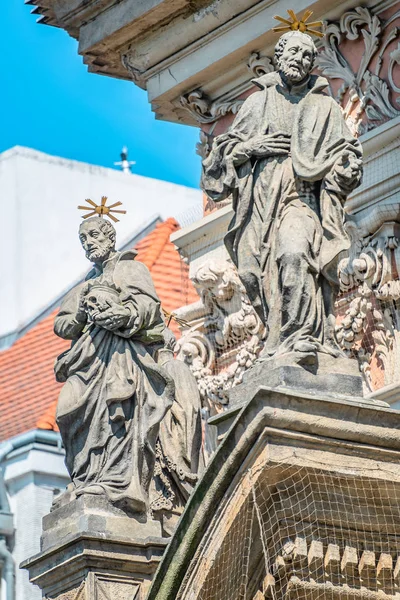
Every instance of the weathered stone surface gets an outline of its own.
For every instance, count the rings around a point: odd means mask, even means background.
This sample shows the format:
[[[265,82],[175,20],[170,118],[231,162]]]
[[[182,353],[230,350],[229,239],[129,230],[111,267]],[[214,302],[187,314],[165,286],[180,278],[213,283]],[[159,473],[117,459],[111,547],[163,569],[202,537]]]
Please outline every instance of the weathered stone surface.
[[[198,475],[204,470],[204,460],[202,447],[201,402],[199,392],[195,378],[190,371],[189,367],[181,361],[174,359],[173,351],[166,349],[158,350],[158,362],[163,367],[176,383],[175,392],[175,398],[172,406],[161,423],[158,440],[156,446],[156,459],[155,470],[150,490],[150,510],[154,518],[161,522],[163,535],[167,537],[171,535],[190,495],[198,479]]]
[[[72,289],[64,299],[55,323],[55,333],[73,341],[70,350],[58,357],[55,368],[58,381],[65,382],[60,394],[57,410],[57,420],[66,450],[66,463],[72,480],[65,492],[54,501],[52,512],[43,518],[42,552],[25,563],[33,582],[38,585],[49,600],[109,599],[128,600],[144,597],[166,543],[162,537],[170,535],[197,480],[201,462],[201,443],[200,398],[196,382],[187,365],[175,360],[172,349],[176,340],[165,324],[161,306],[147,267],[135,261],[135,252],[117,252],[115,248],[116,231],[109,221],[96,217],[83,221],[79,233],[87,258],[95,263],[85,282]]]
[[[324,563],[324,567],[327,573],[331,575],[333,574],[338,575],[340,568],[340,549],[338,545],[334,544],[329,544],[325,556]]]
[[[255,364],[243,377],[243,384],[247,389],[245,393],[253,393],[261,386],[291,388],[301,390],[308,394],[328,397],[361,398],[363,394],[362,382],[357,361],[341,357],[335,358],[323,353],[318,353],[310,365],[309,360],[309,355],[300,353],[287,353],[289,354],[275,357]],[[234,405],[243,398],[243,391],[239,388],[230,390],[230,407]]]
[[[194,378],[187,366],[174,360],[172,349],[174,336],[166,327],[160,303],[147,267],[136,261],[134,252],[116,252],[116,233],[112,224],[103,218],[93,217],[83,222],[79,230],[80,240],[88,258],[94,265],[85,282],[78,285],[67,294],[55,319],[55,332],[59,336],[73,341],[71,348],[57,359],[55,369],[57,380],[66,383],[60,393],[57,410],[57,420],[66,450],[66,463],[72,482],[65,493],[56,502],[54,507],[60,507],[84,495],[103,497],[109,503],[142,521],[152,512],[162,509],[167,512],[178,506],[181,510],[197,478],[201,450],[200,399]],[[178,489],[174,495],[176,502],[161,506],[150,505],[149,492],[153,478],[156,459],[166,481],[172,478],[177,481]],[[97,526],[89,514],[88,530]],[[174,415],[166,416],[172,405]],[[161,431],[159,424],[166,418]]]
[[[343,204],[348,194],[360,184],[362,174],[360,145],[347,128],[340,108],[325,92],[328,81],[310,74],[316,54],[314,43],[308,35],[291,32],[282,36],[276,45],[275,56],[280,72],[267,73],[253,82],[261,89],[246,100],[228,132],[215,137],[210,155],[203,161],[202,187],[213,201],[219,202],[232,195],[235,214],[225,238],[225,245],[244,285],[251,302],[267,329],[266,343],[261,354],[266,359],[291,353],[307,355],[315,362],[317,352],[322,352],[334,358],[344,356],[335,339],[333,305],[335,287],[338,283],[336,270],[339,254],[351,245],[343,225],[344,217]]]
[[[73,340],[71,348],[57,359],[55,370],[57,381],[65,383],[60,393],[57,409],[57,420],[66,450],[66,463],[72,482],[65,494],[70,500],[82,494],[104,495],[110,502],[123,507],[129,512],[146,512],[148,505],[148,492],[154,468],[155,455],[154,450],[161,421],[174,400],[174,382],[165,370],[157,364],[155,351],[164,346],[165,326],[159,301],[147,267],[135,261],[133,252],[118,253],[115,248],[116,233],[112,224],[103,218],[95,217],[83,222],[78,233],[87,258],[95,263],[85,282],[77,285],[65,296],[55,320],[55,333],[61,337]]]
[[[264,327],[247,297],[244,287],[239,278],[235,267],[227,260],[209,260],[196,270],[192,280],[200,296],[200,301],[191,306],[182,308],[179,312],[185,320],[194,323],[188,329],[184,328],[176,346],[177,357],[188,364],[196,379],[205,406],[224,405],[228,403],[229,390],[241,382],[244,372],[254,363],[262,348],[262,341],[264,334]],[[223,372],[218,373],[218,365],[222,362],[227,365]],[[204,319],[203,324],[199,327],[199,317]]]
[[[373,580],[376,576],[376,563],[375,552],[366,550],[362,554],[361,558],[359,562],[358,568],[360,576],[364,581]]]
[[[383,578],[382,584],[366,579],[361,581],[362,553],[366,546],[374,548],[393,546],[393,556],[397,553],[396,539],[400,518],[398,503],[400,496],[400,412],[361,401],[328,399],[287,391],[263,388],[250,398],[230,427],[188,504],[167,550],[147,600],[175,600],[178,594],[182,599],[223,600],[236,595],[227,593],[240,565],[249,582],[256,576],[255,570],[265,559],[265,570],[279,562],[282,566],[276,573],[276,597],[378,598],[394,593],[393,579]],[[260,529],[251,526],[254,506],[258,507],[267,549],[265,556],[261,544],[256,545],[260,537]],[[254,595],[260,590],[265,571],[259,573],[259,585],[254,586]],[[387,555],[379,560],[389,574]],[[228,556],[234,556],[235,572],[229,566]],[[295,559],[296,548],[301,549],[301,560]],[[318,567],[312,571],[307,559]],[[328,539],[337,540],[336,544],[326,544]],[[248,549],[251,548],[251,559],[248,563]],[[380,534],[384,530],[384,544]]]
[[[59,543],[24,562],[21,567],[28,569],[31,582],[39,586],[47,600],[136,600],[144,598],[146,594],[167,542],[163,538],[151,537],[145,539],[135,538],[125,516],[126,531],[124,536],[112,534],[108,531],[76,534],[59,541]]]
[[[127,541],[134,539],[144,539],[150,537],[161,537],[161,528],[159,522],[149,519],[144,515],[131,515],[127,516],[125,512],[109,503],[104,496],[84,495],[54,510],[43,518],[43,532],[41,542],[42,552],[66,542],[70,539],[87,533],[100,535],[105,539],[116,536]]]
[[[358,565],[358,554],[356,548],[350,546],[346,546],[344,550],[342,559],[341,564],[341,569],[342,573],[346,573],[347,575],[354,576],[356,572]]]

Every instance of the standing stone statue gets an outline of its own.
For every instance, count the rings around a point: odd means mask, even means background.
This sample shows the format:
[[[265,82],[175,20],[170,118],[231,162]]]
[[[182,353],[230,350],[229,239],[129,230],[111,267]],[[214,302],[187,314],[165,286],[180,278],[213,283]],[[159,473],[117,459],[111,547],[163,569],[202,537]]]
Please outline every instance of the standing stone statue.
[[[72,482],[58,506],[84,494],[103,496],[113,505],[122,508],[127,512],[142,513],[149,511],[149,489],[153,477],[160,424],[175,401],[175,386],[172,371],[158,360],[159,353],[164,349],[169,331],[165,325],[159,301],[147,266],[134,260],[136,254],[131,251],[121,253],[115,250],[116,233],[112,223],[101,217],[89,218],[81,224],[79,234],[86,256],[94,265],[85,282],[76,286],[67,294],[55,319],[55,333],[62,338],[73,340],[71,348],[57,359],[55,369],[57,381],[65,382],[58,399],[57,421],[66,450],[66,463]],[[191,387],[191,372],[187,368],[185,373],[180,373],[182,390]],[[191,398],[187,400],[196,407],[198,398]],[[191,430],[186,435],[202,435]]]
[[[362,175],[361,146],[346,126],[340,107],[326,92],[327,79],[311,74],[317,50],[311,37],[298,31],[291,31],[281,36],[275,48],[275,58],[278,71],[264,75],[253,81],[259,89],[245,101],[229,131],[215,138],[210,155],[203,162],[202,186],[207,195],[216,203],[232,195],[234,216],[225,239],[225,244],[254,307],[268,330],[262,359],[291,354],[311,363],[317,359],[317,353],[338,357],[341,353],[334,336],[333,298],[337,283],[336,267],[339,254],[351,246],[344,228],[343,205],[349,193],[360,184]]]

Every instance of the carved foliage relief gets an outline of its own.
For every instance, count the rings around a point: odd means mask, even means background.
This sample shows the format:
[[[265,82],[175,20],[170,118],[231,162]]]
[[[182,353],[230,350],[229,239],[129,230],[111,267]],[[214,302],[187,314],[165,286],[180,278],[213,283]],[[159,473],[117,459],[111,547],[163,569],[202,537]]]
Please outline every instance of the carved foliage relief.
[[[342,107],[349,124],[355,133],[360,134],[382,123],[400,115],[400,40],[400,10],[387,11],[378,15],[366,7],[358,7],[344,13],[339,21],[326,22],[325,35],[317,61],[320,72],[330,80],[333,95]]]
[[[400,224],[393,222],[386,222],[373,236],[358,237],[358,228],[354,225],[348,224],[353,243],[349,257],[341,261],[339,268],[340,283],[343,294],[338,303],[339,323],[336,329],[337,338],[344,351],[350,356],[356,356],[359,360],[361,369],[371,391],[384,386],[400,382],[400,283],[399,279],[400,267]]]
[[[400,382],[400,224],[393,222],[384,222],[375,235],[360,236],[358,225],[349,222],[347,226],[352,240],[350,255],[339,263],[339,274],[341,293],[337,302],[337,317],[336,336],[341,347],[348,356],[357,358],[366,383],[366,390],[375,390],[384,386]],[[228,261],[218,261],[210,260],[198,270],[193,280],[201,298],[202,316],[189,322],[176,346],[177,358],[187,363],[196,378],[204,406],[214,409],[228,404],[228,391],[241,382],[244,374],[255,362],[262,348],[265,330],[250,303],[237,274],[235,267]]]
[[[358,227],[349,223],[352,241],[351,256],[341,262],[340,269],[341,295],[337,304],[338,321],[337,330],[338,341],[348,355],[357,357],[369,389],[374,390],[400,381],[400,270],[399,225],[395,223],[382,223],[378,232],[372,235],[360,234]],[[355,135],[359,135],[389,120],[400,116],[400,9],[398,4],[379,13],[362,6],[344,12],[339,20],[325,23],[325,37],[320,43],[316,69],[328,78],[332,95],[342,107],[347,121]],[[230,319],[227,300],[219,298],[218,287],[226,285],[209,265],[209,271],[196,275],[195,284],[209,312],[203,327],[197,326],[185,332],[179,346],[179,357],[189,363],[198,380],[203,399],[219,404],[226,403],[228,390],[239,382],[246,368],[253,363],[262,344],[262,332],[253,334],[246,324],[244,316],[249,304],[231,264],[224,277],[236,282],[233,296],[240,301],[240,308],[230,313],[233,320],[238,317],[244,337],[231,345]],[[208,155],[214,135],[227,127],[244,100],[232,100],[228,102],[212,102],[199,89],[181,99],[181,105],[191,112],[202,126],[197,152],[204,158]],[[253,78],[274,70],[272,57],[255,51],[246,62]]]
[[[363,236],[356,224],[349,222],[347,226],[352,240],[350,255],[339,263],[339,274],[341,294],[337,302],[337,319],[336,334],[338,342],[347,355],[358,359],[368,389],[373,390],[395,383],[400,383],[400,224],[393,222],[384,222],[375,234]],[[262,348],[265,331],[252,307],[240,281],[235,268],[229,261],[211,261],[203,265],[197,272],[193,280],[201,298],[203,316],[185,328],[176,348],[178,358],[188,364],[197,380],[204,407],[227,405],[229,390],[240,383],[246,370],[254,364]]]
[[[317,70],[329,80],[332,94],[343,109],[347,122],[354,134],[359,135],[387,121],[400,115],[400,9],[390,9],[378,15],[369,9],[361,6],[344,13],[339,21],[325,22],[325,38],[320,42],[319,53],[316,63]],[[238,111],[244,100],[240,98],[227,101],[212,101],[200,90],[196,90],[180,98],[181,106],[190,112],[203,129],[198,146],[198,152],[203,158],[208,154],[213,133],[221,133],[220,120],[227,126]],[[255,78],[274,70],[273,58],[258,52],[253,52],[248,59],[247,66],[251,74]],[[223,118],[230,114],[230,119]]]
[[[202,266],[197,272],[193,280],[201,298],[204,309],[204,316],[200,323],[185,330],[177,345],[177,357],[188,364],[197,380],[204,405],[225,405],[228,401],[227,391],[241,382],[244,373],[255,361],[261,349],[264,332],[264,328],[251,305],[233,265],[227,261],[215,261],[211,260]]]

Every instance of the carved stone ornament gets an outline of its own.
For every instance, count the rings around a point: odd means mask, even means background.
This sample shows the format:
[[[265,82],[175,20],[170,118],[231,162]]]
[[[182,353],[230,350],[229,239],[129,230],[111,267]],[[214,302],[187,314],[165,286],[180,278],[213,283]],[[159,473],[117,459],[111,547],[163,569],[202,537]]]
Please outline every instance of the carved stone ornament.
[[[390,61],[388,75],[389,86],[381,75],[384,54],[389,44],[399,37],[399,31],[397,27],[393,26],[393,22],[400,17],[400,9],[386,21],[381,19],[368,8],[364,7],[358,7],[344,13],[339,21],[329,22],[326,26],[322,49],[317,58],[316,63],[321,73],[330,79],[339,79],[343,81],[336,95],[336,99],[342,107],[347,121],[353,131],[360,134],[383,122],[400,115],[400,109],[392,103],[390,96],[392,92],[400,92],[399,87],[394,83],[393,68],[400,63],[400,45],[390,53]],[[357,43],[362,40],[364,47],[356,72],[350,65],[340,47],[342,42],[348,41]],[[400,104],[398,97],[395,104]]]
[[[116,233],[111,221],[96,216],[81,223],[79,237],[87,258],[95,264],[85,280],[67,294],[55,319],[55,334],[72,342],[71,348],[58,357],[55,367],[57,381],[64,383],[58,400],[57,421],[66,451],[66,464],[72,480],[66,491],[55,502],[55,509],[82,498],[99,498],[129,514],[140,513],[146,519],[150,514],[149,490],[153,481],[156,457],[154,450],[158,443],[166,458],[171,450],[184,479],[196,480],[201,434],[198,427],[200,404],[195,381],[188,368],[174,358],[169,346],[175,338],[165,325],[159,300],[149,271],[145,265],[135,260],[135,252],[118,252],[115,247]]]
[[[218,101],[211,101],[202,90],[198,89],[181,96],[180,101],[181,106],[191,113],[196,121],[202,124],[212,123],[229,113],[236,114],[243,103],[243,100]]]
[[[196,153],[203,159],[207,157],[211,150],[213,136],[210,134],[200,129],[199,141],[196,145]]]
[[[393,222],[386,222],[374,236],[359,237],[359,228],[354,224],[348,224],[352,239],[351,255],[339,263],[339,275],[342,292],[353,292],[344,317],[336,329],[337,338],[344,351],[350,356],[357,356],[369,387],[372,388],[370,372],[371,355],[374,351],[384,370],[384,386],[400,382],[399,366],[400,362],[400,283],[399,279],[400,267],[400,224]]]
[[[188,364],[197,381],[204,405],[214,404],[221,405],[228,404],[228,391],[241,382],[244,374],[254,363],[262,347],[262,341],[264,334],[264,327],[251,305],[235,268],[231,262],[211,260],[200,268],[193,279],[205,310],[205,316],[200,328],[195,326],[184,332],[176,347],[177,357]]]
[[[116,600],[139,600],[140,596],[140,582],[124,575],[119,576],[113,575],[104,575],[91,572],[88,575],[86,580],[82,582],[80,586],[72,590],[63,593],[54,597],[47,596],[47,600],[85,600],[88,598],[95,600],[108,600],[112,598]]]
[[[248,68],[255,78],[259,77],[275,70],[275,67],[272,58],[263,55],[259,52],[253,52],[250,56],[248,63]]]
[[[231,195],[234,214],[224,239],[227,252],[234,265],[251,304],[266,329],[265,343],[259,358],[265,377],[269,366],[280,373],[282,368],[309,370],[311,364],[317,370],[327,356],[331,362],[330,371],[339,377],[340,360],[349,365],[349,385],[353,378],[350,372],[355,367],[355,379],[361,384],[355,361],[346,361],[334,337],[334,287],[332,282],[340,253],[348,247],[349,241],[343,226],[345,218],[343,207],[348,195],[360,185],[362,177],[362,153],[360,145],[346,126],[341,109],[329,95],[320,92],[328,87],[326,79],[312,73],[317,49],[311,37],[298,31],[291,31],[281,36],[276,46],[274,60],[278,70],[266,73],[258,79],[259,91],[246,99],[229,131],[215,137],[210,154],[203,161],[201,185],[208,197],[216,203],[225,201]]]

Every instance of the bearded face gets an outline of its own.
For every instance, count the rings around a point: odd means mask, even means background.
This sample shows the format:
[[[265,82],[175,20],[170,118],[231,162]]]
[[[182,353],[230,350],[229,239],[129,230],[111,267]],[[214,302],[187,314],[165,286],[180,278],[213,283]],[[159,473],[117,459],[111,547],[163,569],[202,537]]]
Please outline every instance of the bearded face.
[[[91,262],[98,263],[102,263],[109,258],[109,257],[115,249],[115,241],[103,231],[98,222],[89,221],[81,225],[79,235],[81,243],[85,251],[86,256]]]
[[[297,35],[295,35],[288,39],[278,63],[278,67],[285,77],[291,82],[296,83],[300,82],[308,76],[312,68],[314,55],[311,43]]]

